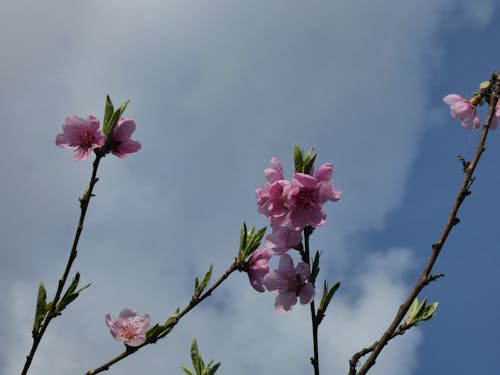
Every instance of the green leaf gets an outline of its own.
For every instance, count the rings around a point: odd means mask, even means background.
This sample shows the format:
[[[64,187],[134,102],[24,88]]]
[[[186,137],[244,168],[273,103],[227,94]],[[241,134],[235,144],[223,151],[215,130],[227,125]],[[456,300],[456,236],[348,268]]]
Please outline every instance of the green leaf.
[[[166,321],[162,327],[162,331],[158,334],[157,338],[158,340],[163,338],[169,334],[172,331],[176,324],[178,313],[179,315],[179,308],[177,308],[170,316]]]
[[[300,173],[303,169],[303,155],[302,151],[298,145],[294,145],[294,162],[295,172]]]
[[[417,297],[415,298],[410,307],[406,321],[406,324],[411,325],[417,325],[419,322],[428,320],[432,318],[438,306],[439,302],[435,302],[429,305],[425,304],[427,303],[426,297],[419,305]]]
[[[247,227],[245,222],[243,222],[240,232],[240,237],[239,252],[242,253],[246,247],[247,233]]]
[[[318,309],[318,315],[321,319],[323,318],[328,307],[334,295],[340,286],[340,282],[338,282],[333,286],[329,289],[328,284],[325,280],[324,284],[323,293],[319,308]]]
[[[165,327],[160,325],[158,323],[146,331],[146,337],[148,341],[152,339],[154,340],[158,338],[159,334],[162,332]]]
[[[480,83],[480,89],[487,88],[491,85],[491,83],[488,79],[487,81],[484,81]]]
[[[80,279],[80,275],[77,271],[73,280],[66,291],[62,299],[71,294],[75,291],[78,285]]]
[[[439,303],[440,302],[435,302],[430,305],[426,306],[424,310],[422,312],[419,318],[422,321],[430,320],[434,315]]]
[[[310,148],[307,152],[303,160],[302,174],[303,173],[308,174],[310,171],[313,165],[317,155],[315,154],[313,154],[313,148]]]
[[[249,244],[247,250],[247,255],[251,254],[259,247],[263,237],[268,227],[264,227],[260,229],[255,233],[254,234],[255,228],[256,227],[252,227],[252,235],[250,239],[249,237]]]
[[[106,97],[105,111],[104,114],[103,124],[103,128],[104,130],[107,126],[111,117],[114,112],[114,107],[108,94]]]
[[[197,375],[202,375],[202,370],[203,368],[201,359],[198,350],[196,339],[194,339],[191,346],[191,355],[193,366]]]
[[[105,122],[103,126],[103,132],[106,136],[108,145],[111,139],[115,128],[118,121],[122,116],[130,100],[126,100],[120,107],[109,116],[108,121]]]
[[[259,247],[263,237],[268,227],[263,227],[256,232],[255,226],[251,226],[250,231],[247,231],[246,223],[244,223],[241,231],[240,238],[239,260],[242,261],[246,259],[249,256]]]
[[[185,374],[190,375],[195,375],[190,369],[183,365],[180,366],[181,368],[185,373]]]
[[[38,332],[48,310],[46,302],[46,291],[42,282],[41,284],[40,282],[39,286],[37,298],[37,302],[35,315],[33,327],[33,332]]]
[[[80,279],[80,275],[79,272],[77,272],[72,282],[64,294],[57,306],[57,312],[61,312],[72,302],[78,297],[80,292],[87,288],[91,285],[90,283],[81,288],[77,290],[75,289],[79,286],[78,285]]]
[[[413,320],[416,314],[418,306],[419,306],[418,298],[415,298],[410,306],[408,314],[408,320],[411,321]]]
[[[207,375],[211,375],[215,374],[215,373],[219,367],[220,366],[220,362],[216,364],[212,367],[208,369],[208,371]]]
[[[319,264],[320,256],[322,252],[316,251],[316,253],[313,261],[311,273],[310,280],[312,283],[315,283],[317,276],[319,273],[320,269]]]
[[[208,284],[212,275],[213,265],[210,265],[209,271],[206,273],[201,283],[196,288],[195,293],[200,294],[202,293]],[[198,283],[198,278],[196,278],[196,282]]]

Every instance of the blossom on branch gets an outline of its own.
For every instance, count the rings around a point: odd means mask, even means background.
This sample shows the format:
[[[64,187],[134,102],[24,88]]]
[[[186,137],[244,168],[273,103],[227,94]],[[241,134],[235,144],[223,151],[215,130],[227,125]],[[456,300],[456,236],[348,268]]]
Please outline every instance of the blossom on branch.
[[[317,227],[323,225],[326,221],[326,214],[322,207],[327,201],[339,201],[341,193],[332,184],[333,167],[331,163],[326,163],[319,167],[314,175],[314,167],[307,173],[295,173],[291,181],[284,179],[282,167],[277,158],[271,158],[272,167],[265,169],[264,173],[267,181],[265,186],[256,190],[258,211],[268,217],[273,229],[290,226],[296,230],[302,230],[305,226]]]
[[[323,204],[330,200],[334,202],[340,200],[340,191],[334,188],[330,182],[333,172],[333,166],[329,163],[324,163],[316,172],[315,176],[303,173],[295,173],[291,182],[287,187],[286,192],[288,205],[290,209],[288,213],[288,221],[293,228],[302,229],[307,226],[316,227],[324,225],[326,221],[326,214],[322,208]]]
[[[57,134],[55,144],[63,148],[69,148],[76,147],[76,148],[72,155],[72,158],[77,161],[86,160],[91,154],[94,149],[103,146],[106,140],[105,136],[99,129],[99,120],[90,114],[86,120],[75,116],[70,116],[66,117],[63,127],[63,133]]]
[[[112,336],[117,340],[129,346],[134,347],[141,345],[146,341],[146,332],[150,325],[150,318],[148,314],[141,316],[136,312],[128,308],[124,308],[116,319],[111,317],[108,312],[105,316],[105,321],[110,330]]]
[[[301,304],[308,304],[315,298],[315,293],[313,284],[308,282],[310,274],[309,266],[303,262],[299,262],[294,268],[293,259],[287,254],[280,256],[279,268],[269,272],[263,279],[263,284],[267,290],[278,294],[275,299],[275,310],[279,313],[289,312],[296,303],[299,298]]]
[[[443,101],[450,106],[450,112],[453,117],[458,118],[462,126],[466,129],[474,128],[475,130],[479,129],[480,125],[480,119],[478,115],[475,107],[469,100],[465,99],[460,96],[456,94],[449,94],[443,98]]]
[[[274,231],[266,237],[266,245],[273,251],[278,255],[281,255],[288,251],[289,249],[294,248],[300,244],[302,239],[301,230],[298,230],[289,226],[282,226],[272,230]]]
[[[269,259],[273,256],[273,252],[266,248],[261,248],[254,251],[254,252],[249,259],[247,265],[248,268],[247,271],[250,283],[253,288],[259,292],[264,292],[265,290],[262,283],[264,277],[269,271],[269,267],[268,263]]]
[[[131,140],[132,133],[136,130],[136,125],[134,121],[130,118],[123,118],[118,121],[114,130],[113,135],[110,142],[110,152],[114,155],[120,158],[126,158],[128,154],[137,152],[141,148],[141,144],[137,141]]]

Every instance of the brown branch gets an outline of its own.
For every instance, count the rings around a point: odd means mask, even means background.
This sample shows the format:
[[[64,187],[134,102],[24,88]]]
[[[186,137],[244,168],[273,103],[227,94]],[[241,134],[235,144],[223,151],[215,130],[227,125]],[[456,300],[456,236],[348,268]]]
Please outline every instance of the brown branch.
[[[394,336],[399,325],[409,310],[411,304],[423,288],[436,279],[436,275],[431,275],[432,269],[444,245],[449,234],[455,225],[459,223],[457,214],[461,205],[465,199],[470,193],[469,188],[474,180],[473,175],[482,154],[485,150],[484,146],[492,119],[495,113],[495,109],[500,93],[500,73],[494,72],[491,78],[491,84],[495,87],[490,99],[488,115],[485,123],[483,126],[482,132],[474,157],[470,163],[464,166],[465,175],[462,184],[441,235],[438,241],[432,245],[431,253],[422,273],[406,300],[399,308],[391,324],[378,341],[371,346],[357,353],[351,358],[349,375],[365,375],[375,363],[378,356],[385,346]],[[356,367],[360,358],[369,353],[371,353],[360,369],[356,372]]]
[[[318,334],[318,328],[321,321],[318,317],[316,313],[315,304],[313,299],[310,304],[310,309],[312,329],[313,347],[313,357],[310,358],[310,361],[313,367],[315,375],[319,375],[319,357]],[[309,267],[311,267],[310,262],[310,251],[309,240],[310,236],[313,232],[313,228],[309,226],[304,228],[304,253],[302,258]]]
[[[80,237],[83,230],[83,225],[90,200],[93,195],[93,189],[98,180],[96,176],[99,163],[104,154],[96,151],[96,158],[93,163],[93,170],[88,187],[81,198],[79,199],[81,211],[69,257],[62,277],[58,280],[58,285],[51,307],[46,316],[41,327],[38,331],[32,330],[33,340],[31,349],[26,359],[21,375],[26,375],[31,364],[39,344],[46,330],[52,319],[60,315],[62,313],[56,309],[73,263],[77,256],[77,248]]]
[[[238,260],[235,260],[224,274],[203,294],[199,297],[193,296],[187,306],[172,319],[168,319],[165,324],[163,332],[168,331],[174,328],[183,316],[184,316],[213,293],[213,292],[222,282],[228,278],[231,273],[239,269],[240,265]],[[107,370],[113,365],[127,357],[147,345],[155,343],[159,339],[156,337],[151,337],[144,343],[136,347],[131,347],[127,346],[125,351],[114,358],[93,370],[86,371],[85,375],[94,375]]]
[[[356,367],[358,363],[360,358],[372,352],[375,348],[378,345],[379,341],[377,341],[369,347],[363,349],[357,353],[349,360],[350,370],[349,374],[356,374]],[[397,330],[393,333],[389,339],[389,341],[400,335],[402,335],[409,329],[415,325],[409,325],[405,323],[400,325]]]

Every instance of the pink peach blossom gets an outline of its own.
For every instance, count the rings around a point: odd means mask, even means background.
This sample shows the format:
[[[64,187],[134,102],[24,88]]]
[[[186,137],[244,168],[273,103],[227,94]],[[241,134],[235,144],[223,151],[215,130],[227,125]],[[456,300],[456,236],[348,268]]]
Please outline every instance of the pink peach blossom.
[[[292,306],[296,304],[299,298],[300,304],[308,304],[314,299],[315,295],[314,286],[308,282],[310,274],[309,266],[303,262],[299,262],[294,268],[293,259],[287,254],[280,256],[279,268],[269,272],[263,279],[263,284],[267,290],[276,293],[275,304],[275,311],[279,313],[284,313],[291,310]]]
[[[462,126],[466,129],[474,128],[476,130],[480,127],[480,119],[477,114],[475,106],[473,106],[469,100],[465,99],[460,96],[456,94],[449,94],[443,98],[443,101],[450,106],[450,112],[453,117],[458,118]]]
[[[264,277],[269,271],[268,260],[273,256],[273,252],[266,248],[261,248],[254,251],[250,258],[248,262],[248,271],[247,271],[250,283],[254,289],[260,292],[264,292],[265,290],[262,283]]]
[[[70,116],[66,117],[63,127],[63,133],[58,134],[55,141],[56,145],[65,148],[69,148],[76,147],[76,148],[72,155],[73,159],[78,161],[85,160],[89,157],[94,149],[103,146],[106,140],[105,136],[99,129],[99,120],[91,115],[85,120],[75,116]]]
[[[123,118],[118,121],[114,130],[113,135],[110,142],[110,152],[114,155],[120,158],[126,158],[128,154],[137,152],[141,148],[141,144],[137,141],[131,140],[132,133],[135,131],[136,127],[134,120],[127,118]]]
[[[282,255],[290,249],[295,247],[300,244],[302,239],[301,230],[298,230],[290,226],[280,226],[272,230],[274,231],[266,237],[266,245],[273,251],[278,255]]]
[[[128,308],[124,308],[116,319],[111,317],[108,312],[105,316],[105,321],[113,337],[117,340],[129,346],[134,347],[141,345],[146,341],[146,332],[150,325],[150,318],[148,314],[141,316],[136,312]]]
[[[495,108],[495,113],[490,124],[490,129],[492,130],[496,130],[498,127],[498,123],[500,119],[500,101],[498,101]]]

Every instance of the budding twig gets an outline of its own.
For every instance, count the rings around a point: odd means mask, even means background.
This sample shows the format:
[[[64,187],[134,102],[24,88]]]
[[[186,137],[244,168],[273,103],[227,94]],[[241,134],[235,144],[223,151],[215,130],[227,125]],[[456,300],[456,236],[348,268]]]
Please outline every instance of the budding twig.
[[[374,364],[380,353],[390,340],[395,337],[398,327],[408,312],[413,301],[424,287],[431,281],[437,279],[440,275],[435,276],[431,275],[432,269],[444,245],[449,234],[453,228],[458,222],[457,214],[461,205],[470,192],[469,188],[474,180],[473,174],[477,166],[481,156],[485,149],[484,145],[488,134],[491,122],[495,113],[495,109],[500,93],[500,73],[494,72],[491,78],[491,83],[494,88],[493,93],[489,99],[489,109],[487,118],[483,126],[482,133],[473,159],[467,163],[463,163],[464,171],[465,175],[461,186],[440,237],[438,241],[432,245],[431,253],[422,273],[406,300],[399,308],[391,324],[378,341],[371,346],[360,351],[353,356],[349,362],[350,364],[349,375],[365,375]],[[359,370],[356,369],[360,358],[371,353]]]
[[[87,189],[79,200],[81,209],[80,216],[77,226],[72,246],[64,272],[58,282],[58,286],[53,300],[52,301],[51,307],[46,316],[41,327],[37,332],[33,331],[33,341],[31,349],[26,359],[21,375],[26,375],[31,364],[39,344],[51,320],[61,314],[57,309],[58,303],[59,301],[73,263],[77,256],[77,248],[80,237],[83,230],[83,226],[90,199],[94,196],[93,189],[98,180],[96,176],[99,164],[101,159],[104,155],[96,152],[96,158],[93,163],[93,169],[89,184]]]

